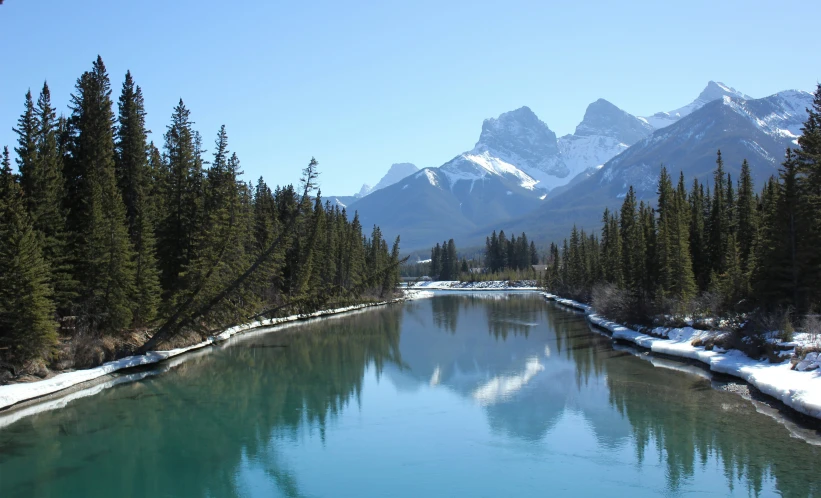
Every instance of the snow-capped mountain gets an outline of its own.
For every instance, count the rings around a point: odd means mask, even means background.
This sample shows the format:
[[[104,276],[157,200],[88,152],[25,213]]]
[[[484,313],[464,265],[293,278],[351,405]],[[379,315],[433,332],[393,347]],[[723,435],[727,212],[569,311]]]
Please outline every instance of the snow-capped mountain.
[[[406,177],[418,171],[418,167],[411,163],[394,163],[388,171],[373,188],[365,183],[358,193],[353,196],[359,198],[394,184]]]
[[[707,103],[727,97],[731,97],[744,100],[752,98],[735,89],[720,82],[709,81],[706,87],[693,102],[682,107],[668,112],[658,112],[651,116],[644,117],[640,118],[650,125],[654,129],[659,129],[670,125],[682,118],[703,107]]]
[[[388,239],[401,234],[403,249],[416,250],[453,237],[463,246],[481,243],[492,229],[523,231],[542,239],[565,236],[574,223],[596,230],[604,206],[618,207],[629,185],[634,185],[641,199],[654,200],[659,167],[663,162],[674,176],[682,169],[689,183],[694,176],[705,180],[714,168],[716,150],[721,148],[727,169],[736,178],[743,158],[749,160],[755,181],[759,184],[776,171],[786,147],[794,145],[812,98],[808,92],[787,91],[762,99],[753,99],[723,84],[710,82],[694,102],[669,113],[659,113],[653,118],[637,118],[602,98],[590,104],[574,133],[560,138],[526,106],[484,121],[479,139],[473,148],[438,167],[413,171],[410,165],[394,165],[383,180],[389,186],[375,188],[362,197],[337,197],[336,202],[346,205],[349,215],[358,212],[363,226],[379,225]]]
[[[527,106],[484,121],[479,140],[473,149],[457,156],[438,168],[426,168],[402,179],[398,183],[371,193],[356,202],[355,207],[364,226],[378,224],[389,238],[401,233],[404,248],[424,247],[443,239],[454,237],[488,223],[501,222],[526,214],[536,208],[544,200],[548,188],[570,182],[569,171],[561,160],[555,135]]]
[[[622,110],[604,99],[600,99],[588,106],[582,121],[577,127],[574,134],[561,137],[558,142],[561,154],[570,171],[571,180],[580,175],[590,175],[600,166],[652,132],[652,127],[644,121]]]
[[[675,179],[682,170],[689,185],[694,177],[704,181],[710,181],[716,158],[716,151],[720,149],[726,170],[737,180],[743,160],[748,160],[757,190],[771,176],[777,173],[787,147],[794,147],[806,117],[806,109],[812,105],[812,93],[795,90],[787,90],[762,99],[748,99],[726,96],[708,103],[667,127],[657,130],[608,162],[586,180],[581,181],[550,198],[533,214],[513,224],[517,230],[539,229],[543,237],[551,239],[564,236],[574,223],[589,229],[597,229],[604,207],[618,208],[629,186],[633,185],[638,197],[654,203],[660,166],[665,165]]]
[[[495,172],[501,170],[510,171],[511,166],[535,180],[531,187],[548,190],[557,186],[565,184],[569,181],[571,172],[564,163],[560,153],[556,134],[543,122],[537,117],[529,107],[524,106],[516,110],[504,113],[497,118],[486,119],[483,124],[480,137],[473,150],[460,156],[463,160],[476,164],[476,171],[488,170],[488,162],[493,163]]]

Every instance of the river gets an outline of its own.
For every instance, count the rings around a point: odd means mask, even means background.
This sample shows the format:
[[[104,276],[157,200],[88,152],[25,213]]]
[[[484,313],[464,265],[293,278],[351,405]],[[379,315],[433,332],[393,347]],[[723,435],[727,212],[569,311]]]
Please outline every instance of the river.
[[[722,496],[811,496],[821,494],[821,448],[791,434],[790,424],[760,412],[755,403],[735,393],[696,367],[621,348],[590,328],[582,316],[545,301],[536,294],[466,293],[408,302],[249,335],[194,355],[174,366],[157,366],[114,379],[130,380],[52,410],[0,425],[0,497],[404,497],[681,496],[699,494]]]

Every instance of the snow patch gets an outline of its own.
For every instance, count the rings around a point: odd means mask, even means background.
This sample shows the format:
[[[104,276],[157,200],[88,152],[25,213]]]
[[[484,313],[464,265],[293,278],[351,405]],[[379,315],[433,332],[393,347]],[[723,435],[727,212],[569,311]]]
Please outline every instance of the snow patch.
[[[256,321],[229,328],[217,335],[208,338],[204,341],[187,347],[163,351],[152,351],[143,355],[131,356],[105,363],[97,367],[64,373],[41,381],[0,386],[0,410],[4,409],[21,402],[55,393],[80,384],[91,381],[118,371],[144,365],[155,364],[216,343],[228,340],[232,336],[262,327],[270,327],[298,321],[344,313],[401,301],[433,297],[433,292],[407,291],[403,298],[375,303],[369,303],[327,310],[323,310],[312,313]]]
[[[652,335],[641,333],[595,314],[590,306],[563,299],[551,294],[543,293],[544,297],[584,311],[590,322],[610,332],[613,338],[628,341],[657,353],[696,360],[708,365],[710,370],[740,378],[757,388],[762,392],[779,400],[795,410],[815,418],[821,418],[821,369],[805,372],[793,370],[790,362],[772,363],[768,360],[763,361],[750,358],[738,350],[720,351],[709,351],[704,348],[691,345],[695,340],[710,333],[689,327],[667,329],[658,327],[652,331]],[[817,362],[817,358],[810,358],[810,365]]]

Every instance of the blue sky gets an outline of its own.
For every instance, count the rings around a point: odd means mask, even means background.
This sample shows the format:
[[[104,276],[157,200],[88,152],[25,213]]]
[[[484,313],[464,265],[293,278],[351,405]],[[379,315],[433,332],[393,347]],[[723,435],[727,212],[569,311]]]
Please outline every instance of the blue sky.
[[[322,193],[344,195],[357,191],[363,182],[374,184],[393,162],[412,162],[421,167],[439,165],[474,145],[484,119],[527,104],[558,135],[572,133],[589,103],[601,97],[638,116],[676,108],[692,101],[710,79],[721,81],[757,98],[790,88],[812,91],[821,77],[821,58],[816,37],[821,2],[664,2],[426,1],[327,2],[148,0],[137,2],[42,0],[6,0],[0,11],[0,145],[14,145],[13,125],[21,112],[25,92],[30,86],[35,95],[47,78],[56,104],[64,111],[77,77],[101,54],[111,75],[115,102],[127,68],[143,88],[153,141],[160,143],[174,105],[182,96],[210,150],[220,124],[227,125],[231,150],[238,153],[248,179],[264,176],[270,185],[294,182],[312,155],[320,161]]]

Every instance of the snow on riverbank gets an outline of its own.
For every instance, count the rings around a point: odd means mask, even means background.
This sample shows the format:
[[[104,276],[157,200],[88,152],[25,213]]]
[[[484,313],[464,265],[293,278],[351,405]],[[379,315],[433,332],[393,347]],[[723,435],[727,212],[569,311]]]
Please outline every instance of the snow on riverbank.
[[[420,282],[411,287],[413,289],[450,290],[463,291],[486,290],[498,290],[502,291],[509,290],[521,290],[534,291],[539,290],[535,281],[527,280],[523,281],[495,281],[473,282],[449,281],[434,281]]]
[[[217,335],[208,338],[204,341],[187,347],[163,351],[152,351],[144,355],[132,356],[105,363],[97,367],[63,373],[46,380],[0,386],[0,410],[4,409],[21,402],[55,393],[118,371],[144,365],[154,364],[228,339],[233,336],[253,329],[276,326],[287,323],[343,313],[402,301],[433,297],[433,292],[407,290],[403,298],[375,303],[369,303],[328,310],[324,310],[309,314],[299,315],[257,321],[229,328]]]
[[[591,307],[571,300],[563,299],[551,294],[543,293],[545,298],[585,312],[590,322],[610,332],[613,338],[628,341],[657,353],[696,360],[708,365],[711,371],[741,378],[764,393],[781,401],[786,405],[801,413],[821,419],[821,368],[810,372],[793,370],[790,362],[772,363],[768,360],[755,360],[736,350],[723,351],[719,350],[708,351],[703,347],[692,346],[693,341],[711,333],[690,327],[678,328],[657,328],[652,331],[652,335],[641,333],[595,314]]]

